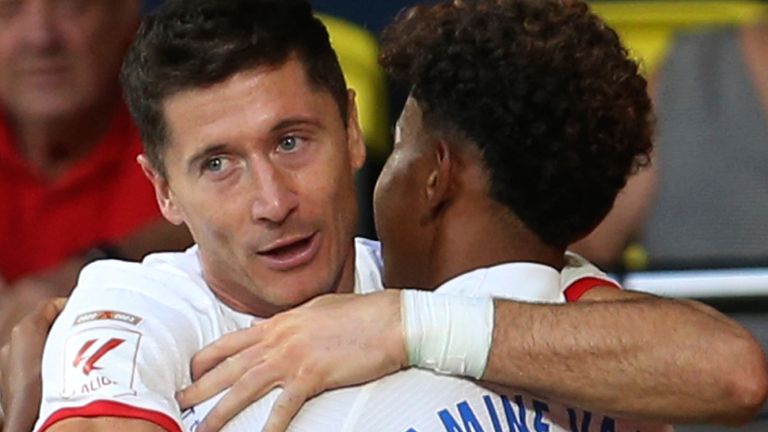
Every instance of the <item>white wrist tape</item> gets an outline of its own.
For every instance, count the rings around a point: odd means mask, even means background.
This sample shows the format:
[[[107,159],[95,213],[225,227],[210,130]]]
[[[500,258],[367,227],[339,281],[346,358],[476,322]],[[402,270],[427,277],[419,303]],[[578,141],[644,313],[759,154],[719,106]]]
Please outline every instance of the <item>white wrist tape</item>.
[[[401,311],[409,361],[411,365],[428,369],[445,374],[474,377],[478,379],[484,374],[491,345],[494,323],[494,306],[492,298],[472,298],[415,290],[401,290]]]

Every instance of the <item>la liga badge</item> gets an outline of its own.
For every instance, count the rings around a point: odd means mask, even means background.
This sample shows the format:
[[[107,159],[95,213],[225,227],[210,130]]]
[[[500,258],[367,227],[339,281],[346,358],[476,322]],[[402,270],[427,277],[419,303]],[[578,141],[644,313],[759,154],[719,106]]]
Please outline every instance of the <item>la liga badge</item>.
[[[94,395],[113,397],[135,395],[134,382],[138,349],[142,334],[131,330],[110,328],[92,328],[74,334],[67,339],[65,350],[64,379],[62,393],[63,398]]]

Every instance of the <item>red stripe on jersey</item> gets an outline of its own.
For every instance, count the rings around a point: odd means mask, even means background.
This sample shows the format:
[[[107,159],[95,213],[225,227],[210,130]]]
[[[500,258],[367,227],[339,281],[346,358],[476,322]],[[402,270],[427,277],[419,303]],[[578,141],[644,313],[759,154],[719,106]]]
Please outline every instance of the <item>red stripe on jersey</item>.
[[[597,287],[606,287],[618,289],[622,289],[619,285],[608,279],[604,279],[596,277],[585,277],[578,280],[566,288],[564,292],[566,301],[570,303],[578,301],[581,297],[589,291]]]
[[[143,420],[150,422],[162,428],[168,432],[182,432],[175,420],[165,414],[159,412],[138,408],[120,403],[108,401],[97,401],[81,407],[61,409],[53,413],[45,422],[38,432],[44,432],[56,423],[74,417],[84,417],[88,418],[101,417],[116,417]]]

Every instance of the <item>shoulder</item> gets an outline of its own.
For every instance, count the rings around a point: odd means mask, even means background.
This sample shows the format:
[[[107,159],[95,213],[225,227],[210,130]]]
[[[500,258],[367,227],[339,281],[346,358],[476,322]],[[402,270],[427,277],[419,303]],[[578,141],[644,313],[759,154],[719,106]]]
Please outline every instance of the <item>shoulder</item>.
[[[88,265],[81,271],[76,287],[68,304],[84,304],[93,305],[125,302],[163,305],[175,309],[185,309],[185,305],[195,309],[215,303],[215,297],[202,278],[195,248],[185,252],[151,254],[141,262],[133,262],[117,260],[99,260]]]
[[[138,349],[140,340],[144,352],[161,353],[169,347],[174,347],[174,352],[156,355],[171,358],[183,352],[190,356],[206,342],[211,340],[216,331],[218,305],[213,295],[202,280],[198,281],[180,265],[174,264],[174,260],[184,260],[184,253],[171,254],[158,261],[150,256],[141,263],[115,260],[102,260],[91,263],[82,270],[76,287],[66,305],[52,327],[46,350],[50,356],[63,355],[63,350],[72,348],[74,342],[82,345],[92,340],[124,340],[124,349]]]

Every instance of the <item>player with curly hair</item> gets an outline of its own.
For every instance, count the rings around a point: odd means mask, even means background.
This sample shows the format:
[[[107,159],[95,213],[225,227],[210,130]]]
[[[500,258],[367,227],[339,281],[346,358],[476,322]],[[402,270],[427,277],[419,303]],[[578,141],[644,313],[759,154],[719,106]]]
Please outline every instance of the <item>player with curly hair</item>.
[[[648,162],[652,144],[652,115],[645,80],[639,73],[637,64],[629,58],[617,35],[579,1],[497,1],[465,1],[413,7],[383,33],[382,64],[393,78],[404,82],[411,87],[411,100],[406,105],[405,118],[417,109],[426,129],[448,143],[463,142],[460,147],[478,150],[488,177],[488,196],[507,209],[507,225],[525,227],[541,245],[553,248],[553,256],[561,256],[565,247],[589,233],[604,218],[632,171]],[[384,215],[402,203],[403,211],[410,211],[406,200],[378,199],[378,224],[386,262],[397,262],[389,269],[408,275],[423,273],[434,256],[414,251],[410,246],[390,253],[391,245],[406,243],[386,240],[389,234],[413,238],[406,218]],[[397,145],[390,161],[400,161],[400,153],[413,151],[409,146]],[[400,278],[386,281],[392,286],[421,286]],[[399,229],[386,225],[394,221]],[[414,174],[404,169],[403,176]]]

